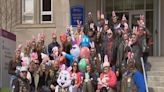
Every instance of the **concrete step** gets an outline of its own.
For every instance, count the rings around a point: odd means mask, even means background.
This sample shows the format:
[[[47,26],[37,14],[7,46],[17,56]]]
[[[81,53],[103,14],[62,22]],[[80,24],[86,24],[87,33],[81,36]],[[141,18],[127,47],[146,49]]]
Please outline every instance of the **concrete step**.
[[[155,71],[151,70],[152,71],[148,71],[147,74],[149,76],[163,76],[164,78],[164,71],[158,70],[159,71]]]
[[[151,61],[153,62],[149,62],[153,68],[153,66],[157,67],[155,66],[162,67],[164,66],[164,62],[159,61],[161,62],[157,61]]]
[[[153,65],[150,69],[150,71],[164,71],[164,67],[153,67]]]
[[[150,62],[154,61],[152,62],[164,62],[164,57],[148,57],[148,61]]]
[[[155,81],[148,81],[148,87],[164,87],[164,81],[157,81],[159,82]]]
[[[164,87],[149,87],[149,92],[164,92]]]
[[[149,90],[149,92],[164,92],[164,57],[150,57],[149,56],[148,61],[150,64],[150,71],[147,72],[147,78]]]
[[[159,82],[160,81],[164,81],[164,76],[148,76],[147,79],[147,81],[154,81]],[[164,86],[164,85],[163,84],[163,86]]]

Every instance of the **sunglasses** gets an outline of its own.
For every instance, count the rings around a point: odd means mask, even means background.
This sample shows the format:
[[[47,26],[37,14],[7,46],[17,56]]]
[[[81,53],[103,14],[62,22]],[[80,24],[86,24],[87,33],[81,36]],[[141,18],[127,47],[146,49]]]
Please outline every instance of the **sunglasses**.
[[[37,65],[39,65],[39,63],[34,63]]]
[[[76,66],[78,65],[74,65],[72,66]]]
[[[72,65],[76,67],[78,65],[76,64]]]
[[[22,71],[22,73],[27,73],[27,71]]]

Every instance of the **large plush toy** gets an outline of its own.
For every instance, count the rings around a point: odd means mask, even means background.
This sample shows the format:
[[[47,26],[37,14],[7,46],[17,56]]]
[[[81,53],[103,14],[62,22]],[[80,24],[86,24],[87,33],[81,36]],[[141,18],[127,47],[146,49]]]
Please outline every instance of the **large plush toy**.
[[[62,69],[57,80],[58,85],[56,86],[55,91],[56,92],[72,92],[71,79],[69,71],[68,71],[64,69]]]
[[[72,54],[65,53],[67,52],[62,52],[63,56],[68,60],[69,60],[69,65],[66,66],[70,67],[68,66],[72,65],[73,61],[77,61],[80,53],[80,49],[78,45],[76,44],[74,44],[71,49],[70,52]]]
[[[80,58],[84,58],[88,59],[90,54],[90,51],[88,47],[82,47],[80,50]]]
[[[89,47],[90,46],[89,42],[90,43],[89,37],[87,35],[83,35],[81,40],[80,45],[82,47]]]

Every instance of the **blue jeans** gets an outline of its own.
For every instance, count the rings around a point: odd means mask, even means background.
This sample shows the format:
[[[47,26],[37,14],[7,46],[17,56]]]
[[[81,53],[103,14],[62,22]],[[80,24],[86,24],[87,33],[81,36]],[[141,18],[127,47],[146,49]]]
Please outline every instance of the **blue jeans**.
[[[13,80],[17,78],[15,75],[11,75],[10,78],[10,89],[12,92],[12,86]]]

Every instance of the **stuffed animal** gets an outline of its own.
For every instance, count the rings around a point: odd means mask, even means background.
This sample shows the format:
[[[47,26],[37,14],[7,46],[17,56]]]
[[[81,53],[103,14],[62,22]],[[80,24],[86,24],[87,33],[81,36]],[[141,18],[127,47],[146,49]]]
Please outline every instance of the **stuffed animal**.
[[[56,86],[55,91],[56,92],[72,92],[71,79],[69,71],[68,71],[64,69],[62,69],[57,80],[58,85]]]
[[[70,52],[72,54],[65,53],[67,52],[62,52],[62,54],[65,58],[69,60],[69,65],[67,65],[68,67],[72,65],[73,63],[73,61],[77,61],[80,53],[80,49],[78,45],[76,44],[74,44],[71,49]]]
[[[116,77],[115,73],[111,70],[109,60],[108,62],[108,57],[106,54],[104,57],[103,70],[104,71],[100,74],[100,78],[98,78],[98,90],[101,90],[101,88],[106,87],[107,89],[111,88],[115,88],[116,84]]]
[[[83,35],[81,40],[80,45],[82,47],[89,47],[90,45],[90,41],[88,36],[87,35]]]

